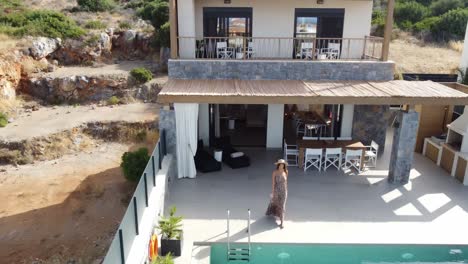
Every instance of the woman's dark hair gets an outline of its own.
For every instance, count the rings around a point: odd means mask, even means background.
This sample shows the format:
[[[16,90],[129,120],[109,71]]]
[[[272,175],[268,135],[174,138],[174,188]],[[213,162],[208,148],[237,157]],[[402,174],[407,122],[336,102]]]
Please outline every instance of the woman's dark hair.
[[[288,171],[287,166],[285,163],[278,163],[276,167],[276,169],[279,169],[280,165],[284,165],[284,170],[286,174],[287,175],[288,175]]]

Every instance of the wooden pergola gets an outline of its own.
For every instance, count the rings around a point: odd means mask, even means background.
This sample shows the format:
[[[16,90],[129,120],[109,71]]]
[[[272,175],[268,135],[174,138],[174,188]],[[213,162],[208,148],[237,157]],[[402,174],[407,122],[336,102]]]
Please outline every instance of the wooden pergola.
[[[307,81],[285,80],[192,80],[170,79],[158,96],[158,102],[163,104],[174,103],[203,103],[226,104],[344,104],[369,105],[468,105],[468,94],[439,83],[428,81],[406,81],[400,80],[373,82],[365,81]]]

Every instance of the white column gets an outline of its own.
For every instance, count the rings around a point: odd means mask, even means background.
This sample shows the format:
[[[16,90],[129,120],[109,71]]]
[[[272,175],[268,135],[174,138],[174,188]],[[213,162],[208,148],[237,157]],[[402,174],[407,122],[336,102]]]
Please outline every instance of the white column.
[[[188,59],[195,58],[195,38],[196,34],[195,27],[195,5],[194,0],[179,0],[177,5],[178,13],[178,31],[179,37],[194,37],[192,38],[179,38],[179,55],[181,59]]]
[[[284,104],[269,104],[268,107],[267,125],[267,129],[266,134],[267,132],[266,148],[282,148],[283,134],[284,110]]]
[[[344,106],[343,104],[343,109],[341,125],[341,137],[351,137],[352,135],[353,118],[354,114],[354,105],[349,104],[345,104]]]
[[[209,108],[208,104],[199,104],[199,116],[198,125],[199,139],[203,140],[205,146],[209,146]]]

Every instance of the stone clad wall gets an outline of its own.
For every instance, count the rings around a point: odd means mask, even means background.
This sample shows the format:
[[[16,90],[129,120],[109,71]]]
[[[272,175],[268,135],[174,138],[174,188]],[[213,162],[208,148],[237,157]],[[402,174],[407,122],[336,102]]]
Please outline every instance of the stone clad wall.
[[[167,152],[175,157],[176,157],[176,128],[175,111],[173,110],[166,110],[162,108],[161,108],[159,112],[159,127],[160,131],[165,130],[166,136],[166,142]]]
[[[390,161],[388,181],[392,183],[404,184],[408,182],[413,160],[416,141],[416,136],[419,123],[419,114],[413,110],[408,111],[410,112],[405,112],[401,111],[397,113],[397,117],[396,122],[398,125],[394,132],[392,149]]]
[[[348,81],[352,80],[375,81],[379,81],[392,80],[394,72],[394,62],[368,61],[299,61],[285,60],[281,61],[255,60],[248,61],[240,60],[169,60],[168,66],[169,78],[176,79],[232,79],[255,80],[335,80]]]
[[[381,105],[355,105],[354,110],[354,116],[352,132],[352,138],[358,140],[362,141],[365,145],[369,145],[373,139],[379,146],[379,151],[381,154],[384,149],[386,137],[386,131],[388,127],[390,115],[389,106]]]

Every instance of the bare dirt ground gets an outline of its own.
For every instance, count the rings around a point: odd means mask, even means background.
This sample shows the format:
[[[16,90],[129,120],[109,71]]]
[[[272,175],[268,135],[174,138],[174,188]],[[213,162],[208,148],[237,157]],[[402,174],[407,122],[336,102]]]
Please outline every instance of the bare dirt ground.
[[[74,155],[67,155],[60,159],[22,166],[17,168],[11,166],[1,167],[0,180],[0,253],[0,263],[29,263],[34,259],[45,259],[53,257],[65,260],[73,259],[79,263],[91,263],[104,255],[125,210],[128,198],[132,193],[135,186],[125,180],[119,167],[121,155],[130,148],[124,145],[113,143],[108,143],[99,146],[91,151]]]
[[[102,106],[98,107],[94,106],[65,106],[43,107],[37,111],[21,113],[13,122],[5,127],[0,129],[0,140],[20,140],[47,135],[76,127],[84,123],[90,122],[117,121],[144,121],[155,120],[158,114],[159,108],[157,104],[141,103],[113,106]]]
[[[431,45],[425,45],[415,40],[401,39],[391,41],[389,59],[395,61],[397,72],[402,73],[442,73],[446,74],[455,73],[459,65],[461,54],[461,52],[447,47]]]
[[[66,154],[57,159],[44,161],[36,161],[32,164],[18,166],[6,165],[0,166],[0,263],[55,264],[61,263],[92,264],[101,262],[113,238],[136,185],[129,182],[123,177],[120,165],[121,157],[124,152],[143,146],[151,151],[158,137],[157,132],[151,132],[141,143],[115,143],[91,138],[88,147],[71,154]],[[22,112],[6,127],[0,129],[0,140],[17,140],[40,136],[46,136],[63,131],[72,131],[83,123],[112,121],[123,122],[135,122],[156,121],[158,117],[158,108],[157,104],[134,103],[136,104],[113,106],[69,106],[41,107],[38,111]]]

